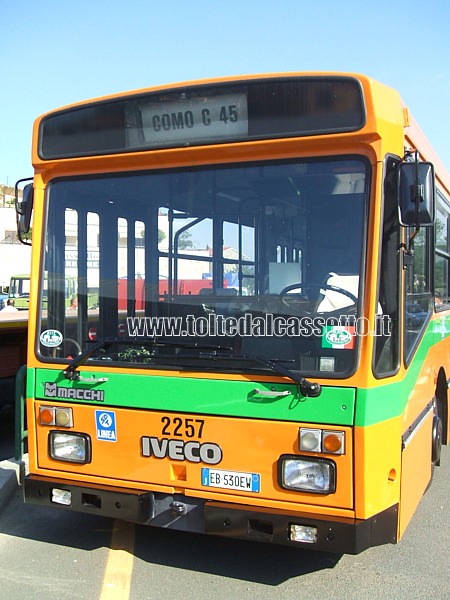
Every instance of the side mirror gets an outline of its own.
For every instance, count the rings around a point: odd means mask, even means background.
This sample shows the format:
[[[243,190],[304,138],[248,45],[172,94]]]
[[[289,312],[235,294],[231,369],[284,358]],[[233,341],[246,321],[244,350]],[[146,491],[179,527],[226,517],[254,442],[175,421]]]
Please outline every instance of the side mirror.
[[[435,221],[435,191],[434,168],[431,163],[414,161],[416,162],[402,163],[399,168],[399,177],[398,181],[400,224],[404,226],[432,226]]]
[[[15,204],[17,216],[17,224],[18,236],[21,242],[25,244],[29,244],[23,237],[30,229],[33,206],[34,195],[33,184],[28,184],[23,188],[21,201],[19,201],[18,184],[25,180],[21,180],[16,183],[15,190]]]

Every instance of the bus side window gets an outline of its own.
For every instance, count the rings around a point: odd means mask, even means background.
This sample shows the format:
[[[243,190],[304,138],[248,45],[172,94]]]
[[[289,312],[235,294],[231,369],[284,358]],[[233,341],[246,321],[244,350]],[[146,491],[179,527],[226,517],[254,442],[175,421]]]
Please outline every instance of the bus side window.
[[[450,207],[444,199],[441,193],[437,190],[436,222],[435,231],[435,252],[434,275],[434,285],[435,307],[437,311],[446,309],[449,305],[450,295],[449,281],[450,267],[450,225],[449,221],[450,215]]]
[[[379,375],[389,375],[397,370],[399,362],[399,269],[400,257],[398,250],[400,242],[400,229],[397,204],[397,169],[398,161],[390,157],[386,161],[386,171],[384,189],[383,226],[381,244],[381,257],[379,283],[378,304],[381,308],[383,320],[377,323],[377,328],[382,326],[383,330],[378,331],[375,340],[374,370]],[[389,326],[386,331],[387,319]]]
[[[405,270],[405,286],[406,292],[404,316],[404,344],[405,360],[407,364],[422,334],[432,309],[431,278],[431,251],[432,247],[431,232],[429,228],[421,228],[414,238],[414,250],[413,259]],[[411,234],[412,229],[408,230],[407,237]]]

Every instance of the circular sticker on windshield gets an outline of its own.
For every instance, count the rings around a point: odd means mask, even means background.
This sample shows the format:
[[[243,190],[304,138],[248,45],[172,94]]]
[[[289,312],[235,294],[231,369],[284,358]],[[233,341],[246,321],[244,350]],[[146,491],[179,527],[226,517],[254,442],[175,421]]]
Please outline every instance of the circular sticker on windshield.
[[[334,330],[328,331],[326,335],[326,339],[330,344],[342,346],[348,344],[351,340],[351,335],[348,331],[341,329],[335,328]]]
[[[322,348],[343,349],[354,349],[354,326],[325,326],[322,338]]]
[[[40,342],[43,346],[51,348],[59,346],[63,342],[63,337],[61,333],[57,330],[53,329],[49,329],[42,332],[40,336]]]

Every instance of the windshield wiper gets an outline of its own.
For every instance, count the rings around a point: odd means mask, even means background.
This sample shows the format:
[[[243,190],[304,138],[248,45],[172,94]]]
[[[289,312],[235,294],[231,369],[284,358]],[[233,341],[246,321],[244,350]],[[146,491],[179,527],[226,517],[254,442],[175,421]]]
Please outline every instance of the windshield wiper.
[[[96,343],[95,343],[80,354],[75,358],[70,361],[67,367],[64,371],[64,375],[66,379],[73,381],[77,381],[80,379],[80,375],[77,369],[80,366],[90,358],[92,354],[93,354],[111,342],[112,342],[112,338],[106,338]]]
[[[199,351],[197,355],[177,355],[176,359],[185,358],[215,360],[220,359],[241,361],[252,361],[263,365],[275,372],[290,379],[298,385],[303,396],[308,397],[318,397],[321,393],[321,386],[316,382],[311,382],[302,376],[297,376],[294,372],[280,364],[274,359],[270,359],[260,355],[233,354],[233,348],[224,346],[203,344],[196,342],[185,342],[154,338],[143,340],[120,338],[104,338],[87,349],[75,358],[70,361],[64,372],[66,379],[78,382],[81,378],[77,368],[86,362],[97,352],[105,347],[118,344],[143,345],[149,344],[154,347],[166,347],[190,349],[195,349]],[[168,357],[155,356],[155,359]]]
[[[303,396],[308,397],[318,397],[321,393],[321,386],[316,382],[311,382],[302,376],[298,377],[292,371],[275,361],[259,355],[243,355],[242,358],[246,360],[253,360],[270,368],[274,371],[293,380],[298,385]]]
[[[122,345],[126,344],[133,345],[137,344],[142,345],[150,344],[153,347],[166,347],[205,350],[212,353],[217,352],[232,351],[231,347],[215,345],[208,345],[195,342],[187,342],[168,340],[161,338],[152,338],[143,340],[120,338],[107,337],[93,344],[83,352],[69,362],[67,367],[64,371],[65,378],[72,381],[76,381],[80,380],[80,375],[76,368],[82,365],[94,355],[98,351],[107,347],[119,344]]]
[[[321,385],[315,382],[311,382],[302,376],[297,376],[294,372],[278,363],[281,362],[287,362],[274,359],[270,359],[260,355],[233,354],[220,352],[202,352],[197,355],[191,355],[187,354],[179,355],[173,358],[179,359],[188,358],[192,359],[242,361],[252,361],[263,365],[269,368],[275,372],[292,380],[295,384],[299,385],[302,395],[308,397],[318,397],[321,393]]]

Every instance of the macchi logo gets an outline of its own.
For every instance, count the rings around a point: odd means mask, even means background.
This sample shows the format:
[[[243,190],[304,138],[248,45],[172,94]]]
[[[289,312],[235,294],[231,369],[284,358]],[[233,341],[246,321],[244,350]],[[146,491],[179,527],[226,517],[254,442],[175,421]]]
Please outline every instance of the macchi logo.
[[[185,442],[182,440],[151,437],[141,437],[141,450],[144,457],[153,457],[159,459],[170,458],[171,460],[186,461],[197,463],[202,462],[206,464],[215,465],[221,462],[223,453],[221,448],[217,444],[208,442],[202,443],[194,441]]]
[[[88,401],[93,401],[104,402],[105,392],[102,390],[96,390],[77,388],[72,388],[57,386],[57,383],[45,382],[44,385],[44,397],[47,398],[72,399]]]

